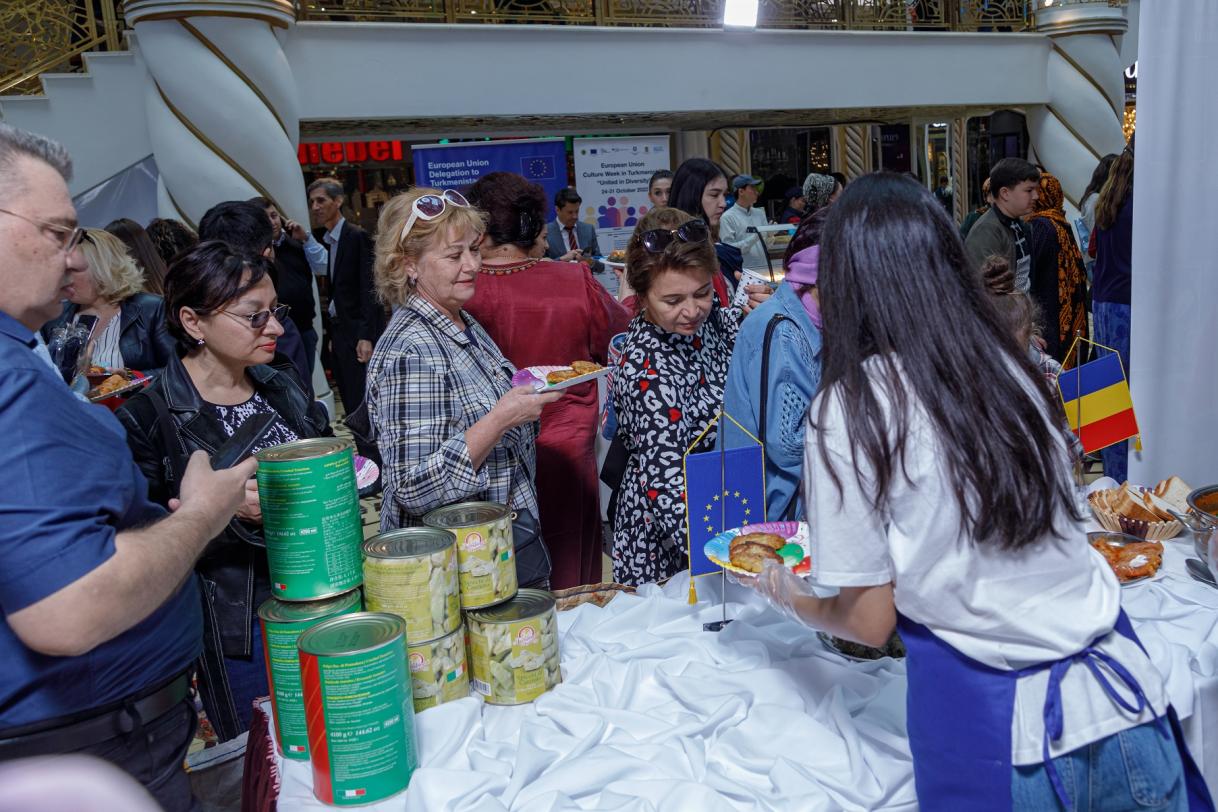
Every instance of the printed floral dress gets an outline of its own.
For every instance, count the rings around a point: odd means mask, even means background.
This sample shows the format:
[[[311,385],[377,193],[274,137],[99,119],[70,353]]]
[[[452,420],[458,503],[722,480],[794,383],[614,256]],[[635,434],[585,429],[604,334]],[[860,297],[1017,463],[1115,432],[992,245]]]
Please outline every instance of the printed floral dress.
[[[687,567],[685,487],[682,457],[722,407],[724,384],[738,328],[739,310],[715,307],[694,337],[671,333],[638,316],[630,324],[619,367],[613,378],[613,403],[618,416],[618,432],[630,454],[618,493],[613,519],[613,580],[633,586],[662,580]],[[714,449],[716,430],[710,430],[700,441],[694,452]]]

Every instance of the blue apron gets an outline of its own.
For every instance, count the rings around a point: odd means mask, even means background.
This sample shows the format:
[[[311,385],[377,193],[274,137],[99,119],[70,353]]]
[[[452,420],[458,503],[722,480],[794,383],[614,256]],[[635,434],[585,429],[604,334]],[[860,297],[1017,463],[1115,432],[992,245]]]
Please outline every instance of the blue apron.
[[[1097,640],[1076,655],[1019,671],[1002,671],[973,660],[938,638],[927,628],[899,614],[897,625],[907,650],[907,727],[913,759],[916,791],[920,807],[926,810],[984,810],[988,812],[1009,812],[1012,808],[1011,726],[1018,678],[1037,671],[1050,670],[1045,707],[1045,738],[1043,749],[1049,779],[1066,809],[1074,808],[1048,756],[1050,739],[1061,737],[1062,725],[1060,681],[1072,664],[1087,666],[1114,700],[1134,713],[1148,701],[1134,677],[1112,658],[1094,647]],[[1186,747],[1174,708],[1166,712],[1184,768],[1190,812],[1214,811],[1214,805],[1204,781]],[[1097,667],[1097,661],[1109,666],[1137,701],[1133,706],[1120,696]],[[1142,647],[1122,609],[1114,629]],[[1166,736],[1167,728],[1163,716],[1155,719]]]

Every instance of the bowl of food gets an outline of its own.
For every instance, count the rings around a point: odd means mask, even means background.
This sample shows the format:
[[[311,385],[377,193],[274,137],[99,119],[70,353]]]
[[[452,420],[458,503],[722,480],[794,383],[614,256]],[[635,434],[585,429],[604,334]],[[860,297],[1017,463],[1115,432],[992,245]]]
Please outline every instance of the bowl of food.
[[[1191,491],[1186,499],[1189,511],[1189,517],[1195,522],[1190,528],[1193,536],[1194,548],[1199,558],[1213,571],[1218,559],[1218,485],[1208,485]]]

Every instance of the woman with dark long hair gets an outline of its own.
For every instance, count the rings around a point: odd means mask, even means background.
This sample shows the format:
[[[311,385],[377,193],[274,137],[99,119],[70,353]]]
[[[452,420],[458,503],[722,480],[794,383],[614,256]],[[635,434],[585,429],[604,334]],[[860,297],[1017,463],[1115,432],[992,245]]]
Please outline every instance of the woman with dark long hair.
[[[138,223],[128,218],[120,218],[108,224],[104,229],[124,242],[131,255],[143,273],[145,291],[161,296],[164,291],[164,281],[167,270],[167,265],[143,227]]]
[[[880,647],[897,627],[907,648],[907,722],[919,803],[923,809],[1034,810],[1065,808],[1128,809],[1143,804],[1182,810],[1186,794],[1202,808],[1211,808],[1204,783],[1184,748],[1159,674],[1139,645],[1121,608],[1121,588],[1108,564],[1088,544],[1068,461],[1066,439],[1049,392],[969,266],[956,227],[931,193],[912,179],[879,173],[853,181],[829,213],[821,243],[818,286],[824,329],[822,390],[809,409],[803,489],[811,527],[813,581],[841,592],[822,599],[788,569],[768,563],[755,585],[788,615],[830,634]]]
[[[722,306],[729,306],[731,289],[735,284],[735,274],[743,269],[743,259],[740,250],[718,241],[718,228],[720,220],[726,208],[728,181],[726,174],[711,160],[700,158],[691,158],[681,164],[674,175],[670,189],[668,205],[704,221],[710,229],[711,239],[719,262],[720,276],[714,280],[715,290]]]
[[[1129,144],[1112,165],[1107,179],[1099,192],[1095,208],[1095,240],[1097,250],[1092,282],[1093,315],[1095,342],[1118,352],[1127,377],[1130,372],[1131,280],[1134,157],[1134,140],[1131,136]],[[1124,482],[1127,476],[1128,458],[1128,441],[1123,441],[1101,450],[1104,473],[1119,482]]]

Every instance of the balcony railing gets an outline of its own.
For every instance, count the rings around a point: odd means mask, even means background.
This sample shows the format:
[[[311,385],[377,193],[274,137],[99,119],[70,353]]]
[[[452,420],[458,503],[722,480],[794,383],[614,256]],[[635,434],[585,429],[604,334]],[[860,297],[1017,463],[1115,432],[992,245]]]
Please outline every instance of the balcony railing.
[[[298,20],[332,21],[495,24],[537,24],[640,27],[716,28],[722,24],[723,0],[296,0]],[[38,77],[41,73],[80,71],[83,53],[120,50],[126,45],[120,0],[0,0],[0,95],[42,92]],[[1129,0],[760,0],[758,28],[780,29],[847,30],[1022,31],[1033,27],[1033,10],[1050,5],[1100,4],[1121,7]]]
[[[116,51],[126,47],[120,4],[115,0],[0,0],[0,94],[41,93],[38,75],[48,72],[69,72],[81,70],[83,54],[92,51]]]

